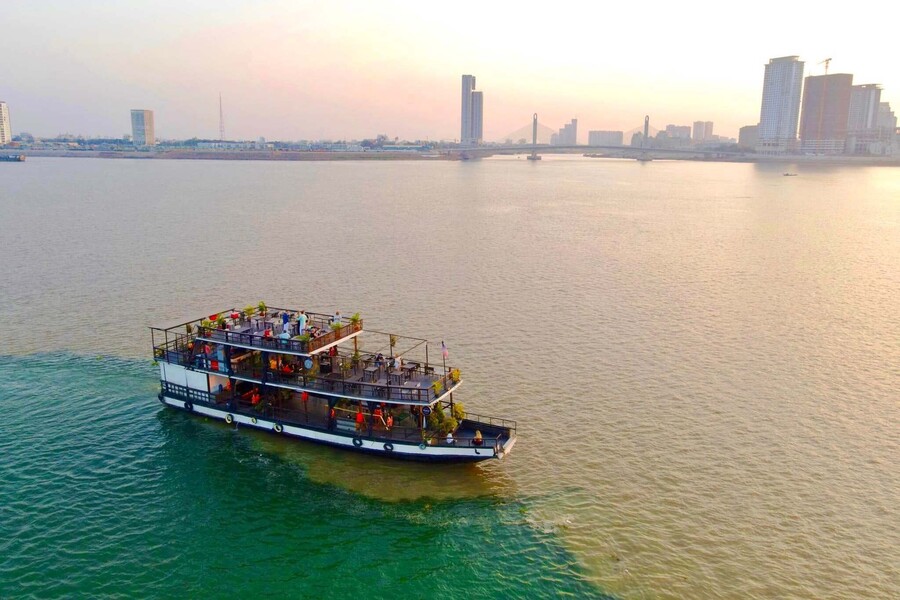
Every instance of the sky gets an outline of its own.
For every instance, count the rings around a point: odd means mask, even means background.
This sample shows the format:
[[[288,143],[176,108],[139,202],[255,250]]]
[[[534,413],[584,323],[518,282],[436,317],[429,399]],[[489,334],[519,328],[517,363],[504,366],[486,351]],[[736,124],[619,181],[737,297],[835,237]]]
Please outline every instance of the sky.
[[[900,52],[886,25],[900,18],[900,4],[860,5],[762,0],[742,6],[724,2],[572,2],[406,1],[190,0],[3,0],[0,40],[0,99],[8,103],[13,132],[52,137],[58,133],[119,137],[130,131],[130,108],[154,110],[157,138],[219,138],[219,93],[223,99],[226,135],[230,139],[361,139],[383,134],[401,139],[454,140],[460,136],[460,76],[473,73],[484,96],[484,136],[487,141],[502,141],[507,134],[529,124],[535,111],[541,123],[556,129],[572,118],[579,119],[579,143],[586,143],[588,130],[629,130],[641,126],[647,113],[654,128],[713,120],[716,134],[737,137],[739,127],[758,122],[764,64],[774,57],[797,55],[806,62],[805,75],[825,73],[820,61],[832,57],[829,73],[854,73],[854,83],[882,83],[882,99],[900,113]]]

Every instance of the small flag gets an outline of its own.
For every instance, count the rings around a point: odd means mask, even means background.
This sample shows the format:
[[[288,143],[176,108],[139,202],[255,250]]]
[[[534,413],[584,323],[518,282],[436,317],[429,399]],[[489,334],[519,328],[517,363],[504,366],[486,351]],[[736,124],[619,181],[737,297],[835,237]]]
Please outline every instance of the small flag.
[[[444,341],[442,341],[442,345],[441,349],[442,355],[445,360],[449,357],[449,351],[444,343]]]

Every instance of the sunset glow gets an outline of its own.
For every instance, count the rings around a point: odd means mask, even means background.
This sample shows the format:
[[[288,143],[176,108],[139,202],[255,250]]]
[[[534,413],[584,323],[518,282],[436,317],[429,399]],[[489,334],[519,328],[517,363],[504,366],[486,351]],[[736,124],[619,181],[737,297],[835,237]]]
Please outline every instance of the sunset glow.
[[[0,41],[5,60],[0,97],[11,105],[13,131],[45,135],[61,133],[117,136],[129,130],[129,108],[153,108],[159,138],[214,137],[218,130],[218,94],[222,92],[228,136],[243,140],[264,136],[275,139],[362,138],[381,133],[408,139],[456,139],[459,135],[459,76],[473,72],[484,95],[484,139],[494,141],[529,123],[532,112],[539,112],[541,123],[555,128],[576,116],[582,129],[635,129],[649,113],[654,127],[713,120],[718,134],[736,136],[739,127],[758,122],[763,66],[771,57],[796,54],[806,61],[806,74],[822,74],[821,59],[832,58],[830,73],[854,73],[854,83],[881,83],[884,101],[900,101],[896,51],[888,35],[871,35],[872,11],[813,10],[774,2],[753,3],[737,14],[733,6],[720,3],[631,3],[616,5],[561,2],[536,4],[510,3],[337,2],[332,4],[290,1],[103,2],[14,0],[4,3],[4,36]]]

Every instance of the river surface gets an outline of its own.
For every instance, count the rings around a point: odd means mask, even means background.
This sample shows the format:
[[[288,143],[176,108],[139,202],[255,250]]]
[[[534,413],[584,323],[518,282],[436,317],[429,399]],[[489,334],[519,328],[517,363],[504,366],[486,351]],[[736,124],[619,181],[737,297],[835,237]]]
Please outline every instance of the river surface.
[[[893,168],[615,161],[550,156],[537,163],[514,158],[466,162],[227,162],[32,158],[22,164],[0,164],[0,312],[4,341],[0,357],[0,597],[344,597],[809,598],[900,598],[900,170]],[[362,314],[367,328],[445,341],[466,382],[457,397],[473,412],[517,419],[520,441],[505,460],[472,466],[427,466],[367,457],[226,426],[160,407],[148,329],[263,300],[270,305]]]

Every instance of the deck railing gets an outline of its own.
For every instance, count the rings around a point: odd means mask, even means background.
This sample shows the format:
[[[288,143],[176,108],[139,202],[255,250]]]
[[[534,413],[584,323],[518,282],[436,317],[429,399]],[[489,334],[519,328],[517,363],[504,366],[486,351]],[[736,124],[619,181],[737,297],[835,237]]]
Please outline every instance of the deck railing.
[[[344,324],[339,328],[333,329],[317,337],[307,340],[297,339],[300,335],[287,339],[283,339],[258,333],[243,332],[226,329],[215,329],[199,328],[198,338],[211,341],[239,345],[262,350],[286,353],[311,354],[322,348],[354,333],[362,330],[363,322],[361,320]]]
[[[360,377],[345,378],[337,373],[315,376],[302,373],[287,374],[279,371],[265,371],[265,383],[288,385],[329,394],[362,398],[367,400],[390,401],[394,403],[428,405],[436,398],[432,387],[425,388],[405,387],[401,385],[387,385],[360,381]],[[263,368],[239,365],[231,370],[231,375],[262,381]]]
[[[448,443],[444,434],[415,427],[395,426],[388,430],[373,425],[370,436],[369,424],[372,419],[371,412],[363,411],[366,418],[365,431],[355,432],[355,420],[339,418],[330,427],[327,418],[309,419],[309,411],[274,406],[271,402],[272,398],[267,398],[257,409],[244,400],[236,399],[237,407],[227,409],[248,416],[256,416],[302,426],[321,431],[352,433],[364,438],[375,438],[380,440],[425,443],[431,446],[438,446],[496,448],[501,444],[501,436],[483,436],[481,444],[475,444],[471,438],[454,438],[452,442]],[[221,409],[228,399],[224,393],[218,394],[194,389],[161,380],[161,390],[163,394],[174,399],[209,405]]]
[[[464,419],[497,427],[505,428],[514,431],[516,430],[516,421],[499,418],[480,415],[466,411],[464,414]]]

